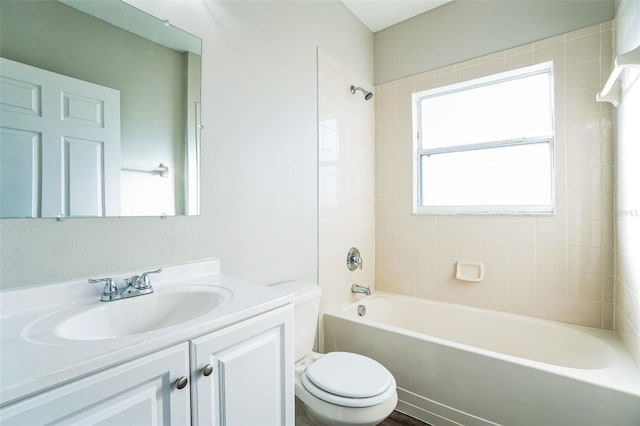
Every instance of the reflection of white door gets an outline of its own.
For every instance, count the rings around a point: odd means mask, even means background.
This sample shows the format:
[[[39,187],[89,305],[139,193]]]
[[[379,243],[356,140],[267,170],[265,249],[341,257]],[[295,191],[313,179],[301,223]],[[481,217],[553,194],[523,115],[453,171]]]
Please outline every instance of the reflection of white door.
[[[120,96],[119,91],[5,59],[0,57],[0,217],[117,216],[120,212]]]

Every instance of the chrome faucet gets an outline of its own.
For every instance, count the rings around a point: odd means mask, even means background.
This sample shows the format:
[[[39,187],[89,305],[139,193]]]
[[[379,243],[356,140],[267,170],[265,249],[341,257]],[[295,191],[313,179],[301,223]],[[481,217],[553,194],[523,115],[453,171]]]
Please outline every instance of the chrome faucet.
[[[112,278],[101,278],[97,279],[89,279],[88,282],[91,283],[95,283],[106,282],[101,297],[101,301],[105,302],[110,301],[117,300],[121,298],[117,287]]]
[[[150,281],[149,274],[162,272],[162,268],[145,272],[140,275],[135,275],[131,278],[125,279],[126,288],[119,290],[113,279],[109,278],[89,279],[88,282],[93,283],[106,282],[101,297],[101,301],[106,302],[138,296],[153,293],[153,288]]]
[[[371,295],[371,291],[369,287],[362,286],[354,283],[351,287],[351,292],[354,293],[362,293],[366,295]]]

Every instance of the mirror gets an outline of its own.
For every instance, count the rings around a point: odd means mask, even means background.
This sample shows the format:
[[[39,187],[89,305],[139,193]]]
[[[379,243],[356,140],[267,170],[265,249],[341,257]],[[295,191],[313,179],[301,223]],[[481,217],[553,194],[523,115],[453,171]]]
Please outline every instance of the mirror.
[[[199,196],[201,40],[120,0],[85,1],[81,0],[37,1],[1,0],[0,10],[0,217],[82,217],[199,215]]]

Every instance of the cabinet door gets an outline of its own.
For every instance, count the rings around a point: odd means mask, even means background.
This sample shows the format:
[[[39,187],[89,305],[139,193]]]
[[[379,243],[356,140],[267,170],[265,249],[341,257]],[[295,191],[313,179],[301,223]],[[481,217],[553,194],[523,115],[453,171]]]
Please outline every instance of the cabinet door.
[[[174,383],[178,378],[189,375],[188,364],[189,358],[187,342],[173,347],[89,376],[8,406],[0,410],[0,422],[3,426],[16,425],[27,425],[31,426],[47,424],[66,425],[106,425],[120,426],[145,425],[190,425],[190,386],[178,390]]]
[[[192,405],[195,425],[246,426],[294,425],[293,328],[293,316],[292,307],[288,306],[251,319],[192,341],[192,376],[194,381]],[[209,365],[213,367],[212,373],[206,377],[202,369]]]

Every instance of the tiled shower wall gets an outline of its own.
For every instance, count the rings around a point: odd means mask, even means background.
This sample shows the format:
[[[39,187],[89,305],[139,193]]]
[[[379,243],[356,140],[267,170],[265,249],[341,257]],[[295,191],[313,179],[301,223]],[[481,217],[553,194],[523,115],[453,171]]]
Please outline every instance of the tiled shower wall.
[[[374,209],[375,204],[374,161],[374,101],[365,101],[361,92],[350,94],[350,85],[361,86],[368,90],[372,89],[371,85],[327,54],[320,51],[318,55],[318,107],[319,127],[318,158],[319,204],[318,208],[319,246],[319,284],[323,290],[321,311],[347,304],[355,296],[349,291],[352,283],[373,287],[375,265],[374,252]],[[349,271],[346,265],[347,251],[353,246],[359,248],[363,261],[363,270]],[[320,347],[322,347],[322,332],[320,332]]]
[[[610,105],[596,102],[595,96],[608,76],[612,65],[612,21],[380,85],[376,89],[376,289],[386,291],[608,329],[613,328],[613,154],[612,111]],[[412,215],[412,144],[411,93],[551,60],[554,61],[555,106],[556,214],[552,216],[514,215]],[[455,264],[457,260],[482,261],[485,265],[485,280],[477,284],[455,280]]]
[[[622,101],[617,110],[617,169],[616,178],[616,270],[615,293],[616,297],[615,326],[616,331],[628,348],[636,363],[640,366],[640,193],[638,186],[640,179],[640,169],[637,164],[640,156],[640,74],[638,70],[629,69],[623,74],[622,89]],[[640,45],[640,1],[626,0],[620,2],[616,17],[616,54],[624,53]]]

